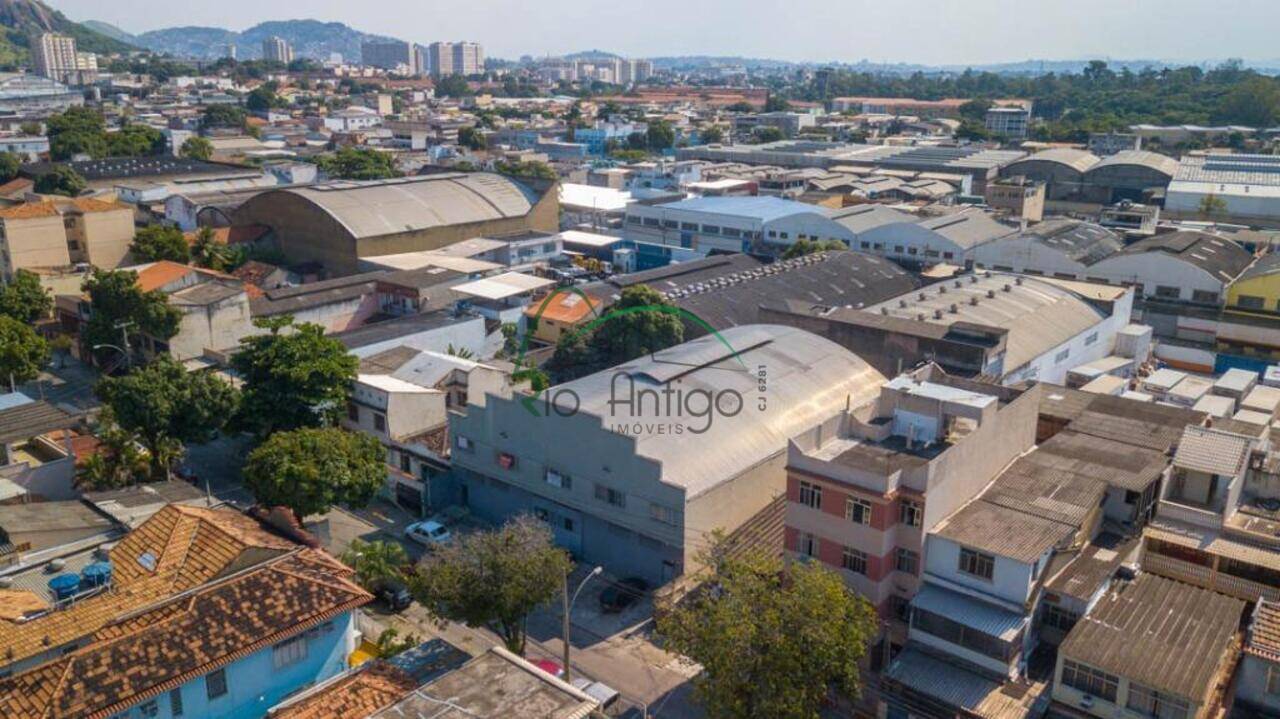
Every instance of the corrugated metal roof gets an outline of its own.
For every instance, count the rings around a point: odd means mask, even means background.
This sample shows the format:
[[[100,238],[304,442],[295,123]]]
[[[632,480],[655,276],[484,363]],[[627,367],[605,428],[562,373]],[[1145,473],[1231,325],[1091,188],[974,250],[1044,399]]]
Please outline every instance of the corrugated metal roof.
[[[712,196],[688,199],[656,206],[665,210],[672,210],[744,217],[755,219],[766,222],[799,214],[812,214],[825,217],[829,215],[826,210],[815,205],[769,196],[716,197]]]
[[[366,182],[344,181],[275,191],[292,194],[307,200],[332,217],[358,239],[452,225],[521,217],[529,213],[539,199],[537,194],[522,184],[504,176],[486,173],[434,175]]]
[[[1064,166],[1078,173],[1083,173],[1097,164],[1100,160],[1097,156],[1085,150],[1070,148],[1050,148],[1021,159],[1008,165],[1001,174],[1013,176],[1017,175],[1019,167],[1025,163],[1038,162],[1046,162]]]
[[[1104,597],[1092,611],[1079,621],[1061,645],[1059,652],[1063,657],[1180,697],[1199,703],[1206,693],[1224,656],[1229,649],[1245,606],[1243,601],[1150,574],[1142,574],[1135,581],[1122,584]]]
[[[911,602],[914,607],[942,616],[988,635],[1008,642],[1012,641],[1027,623],[1027,618],[1022,614],[1006,610],[964,594],[925,582]]]
[[[967,504],[937,525],[932,534],[969,548],[1008,558],[1026,564],[1033,563],[1051,549],[1073,536],[1078,527],[983,500],[977,499]]]
[[[1106,168],[1124,165],[1130,165],[1142,167],[1168,176],[1171,180],[1179,171],[1179,161],[1164,154],[1141,150],[1125,150],[1105,158],[1093,165],[1087,172],[1090,174]]]
[[[1198,426],[1187,426],[1184,431],[1174,458],[1174,465],[1198,471],[1232,477],[1241,472],[1247,462],[1252,442],[1248,438],[1240,435]]]

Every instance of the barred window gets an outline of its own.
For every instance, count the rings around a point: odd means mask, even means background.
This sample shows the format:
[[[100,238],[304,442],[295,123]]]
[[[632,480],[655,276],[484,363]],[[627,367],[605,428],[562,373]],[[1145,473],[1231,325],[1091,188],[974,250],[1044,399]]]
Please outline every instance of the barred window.
[[[1064,685],[1072,687],[1082,692],[1114,702],[1117,694],[1118,677],[1070,660],[1064,659],[1062,675],[1062,681]]]

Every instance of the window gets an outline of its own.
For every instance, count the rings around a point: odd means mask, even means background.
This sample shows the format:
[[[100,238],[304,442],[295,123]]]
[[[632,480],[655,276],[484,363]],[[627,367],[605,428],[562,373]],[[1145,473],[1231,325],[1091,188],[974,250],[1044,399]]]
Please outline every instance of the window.
[[[846,501],[845,514],[845,518],[857,524],[870,524],[872,511],[872,507],[871,503],[865,500],[850,497]]]
[[[900,254],[904,252],[904,246],[900,245],[896,245],[895,244],[894,249],[895,252]]]
[[[789,235],[788,232],[784,231],[780,231],[779,234],[780,239],[788,239]]]
[[[990,555],[962,548],[959,557],[959,571],[988,580],[993,579],[994,557]]]
[[[802,481],[799,484],[799,499],[800,503],[811,508],[819,509],[821,505],[822,490],[821,486]]]
[[[673,229],[678,229],[678,222],[674,220],[663,220],[662,224],[664,228]]]
[[[1096,331],[1086,336],[1085,343],[1086,346],[1092,345],[1096,343],[1100,334]]]
[[[177,717],[184,715],[183,699],[180,688],[175,688],[169,692],[169,699],[172,716]]]
[[[818,557],[818,538],[812,535],[808,532],[800,532],[800,541],[799,552],[807,557]]]
[[[1074,626],[1079,619],[1079,615],[1063,608],[1057,605],[1050,604],[1046,604],[1044,614],[1042,620],[1042,624],[1046,626],[1056,628],[1064,632],[1069,632]]]
[[[380,432],[386,432],[386,418],[384,414],[375,412],[373,416],[375,429]]]
[[[701,231],[706,234],[720,234],[720,227],[718,226],[703,224],[701,227]]]
[[[1105,699],[1114,703],[1116,697],[1118,678],[1114,676],[1085,665],[1064,658],[1063,664],[1062,679],[1063,684],[1074,688],[1087,694]]]
[[[867,554],[850,547],[843,547],[841,564],[842,568],[858,574],[867,575]]]
[[[1160,298],[1171,299],[1179,299],[1181,291],[1179,287],[1173,286],[1167,286],[1157,285],[1155,289],[1155,296]]]
[[[917,606],[912,609],[911,614],[912,628],[926,633],[950,643],[1002,661],[1011,661],[1020,651],[1022,643],[1022,633],[1007,642],[969,626],[960,623],[938,614],[930,612]]]
[[[1066,348],[1055,355],[1055,363],[1060,363],[1064,361],[1069,358],[1070,354],[1070,348]]]
[[[626,220],[628,224],[633,224],[637,225],[642,224],[641,217],[634,215],[627,215]]]
[[[350,421],[359,422],[360,418],[359,407],[353,402],[348,402],[347,409],[347,415]]]
[[[622,492],[600,484],[596,484],[594,492],[595,498],[599,500],[618,507],[625,507],[626,495]]]
[[[567,490],[572,488],[572,482],[569,476],[552,469],[547,469],[545,473],[545,479],[546,483],[559,488]]]
[[[138,706],[138,710],[139,716],[150,719],[158,716],[159,711],[158,702],[156,699],[152,699]]]
[[[896,549],[896,570],[901,572],[908,573],[913,575],[917,574],[919,566],[919,554],[914,551],[901,548]]]
[[[462,451],[471,452],[474,450],[474,445],[470,438],[461,435],[457,435],[455,441],[455,446]]]
[[[918,502],[907,500],[903,500],[900,504],[900,523],[910,526],[920,526],[922,519],[922,508]]]
[[[907,622],[910,617],[910,601],[904,597],[893,594],[890,598],[890,606],[893,617],[900,621]]]
[[[1170,695],[1159,692],[1149,687],[1131,681],[1126,704],[1128,708],[1142,714],[1159,719],[1186,719],[1189,714],[1189,703]]]
[[[1267,669],[1266,685],[1265,689],[1266,693],[1273,695],[1280,695],[1280,668],[1270,665]]]
[[[205,675],[205,680],[207,695],[208,699],[212,700],[226,695],[228,690],[225,669],[219,669]]]
[[[954,258],[954,253],[952,252],[944,252],[943,254],[943,258],[947,260],[955,259]]]
[[[650,503],[650,515],[652,519],[665,524],[674,525],[678,524],[677,513],[675,509],[662,505],[654,503]]]
[[[276,669],[281,669],[298,663],[306,658],[307,650],[306,641],[304,637],[299,636],[275,645],[273,649],[273,663]]]
[[[870,243],[867,241],[860,241],[859,245],[861,249],[866,250],[866,249],[870,249]]]
[[[1243,295],[1239,295],[1237,299],[1236,305],[1241,308],[1246,309],[1264,309],[1265,305],[1264,298],[1255,296]]]
[[[1193,290],[1192,295],[1192,301],[1197,303],[1208,304],[1217,304],[1219,300],[1219,293],[1202,290]]]
[[[645,226],[650,226],[655,227],[660,226],[660,222],[658,218],[653,218],[647,217],[642,219]]]
[[[698,231],[698,224],[689,222],[681,222],[679,227],[683,230],[688,231]]]
[[[400,451],[400,470],[406,473],[411,473],[411,456],[408,452]]]

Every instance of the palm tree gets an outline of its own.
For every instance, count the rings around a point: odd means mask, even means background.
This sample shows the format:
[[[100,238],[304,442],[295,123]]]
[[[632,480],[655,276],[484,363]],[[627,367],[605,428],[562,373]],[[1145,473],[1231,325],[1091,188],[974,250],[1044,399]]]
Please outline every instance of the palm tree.
[[[358,539],[353,541],[342,557],[343,562],[354,569],[358,583],[363,587],[370,588],[381,580],[400,577],[404,568],[410,562],[405,549],[399,543],[376,540],[368,542]]]
[[[150,468],[148,455],[138,442],[136,436],[116,424],[108,409],[104,409],[100,417],[100,423],[96,433],[100,443],[95,452],[76,471],[76,487],[86,491],[97,491],[131,486],[148,477]]]

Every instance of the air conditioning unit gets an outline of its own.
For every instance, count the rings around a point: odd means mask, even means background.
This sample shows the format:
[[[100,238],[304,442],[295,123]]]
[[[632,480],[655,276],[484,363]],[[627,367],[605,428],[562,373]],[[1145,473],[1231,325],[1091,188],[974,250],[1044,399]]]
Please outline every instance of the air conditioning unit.
[[[1079,706],[1086,709],[1091,708],[1093,704],[1094,698],[1089,695],[1084,695],[1079,702]]]

